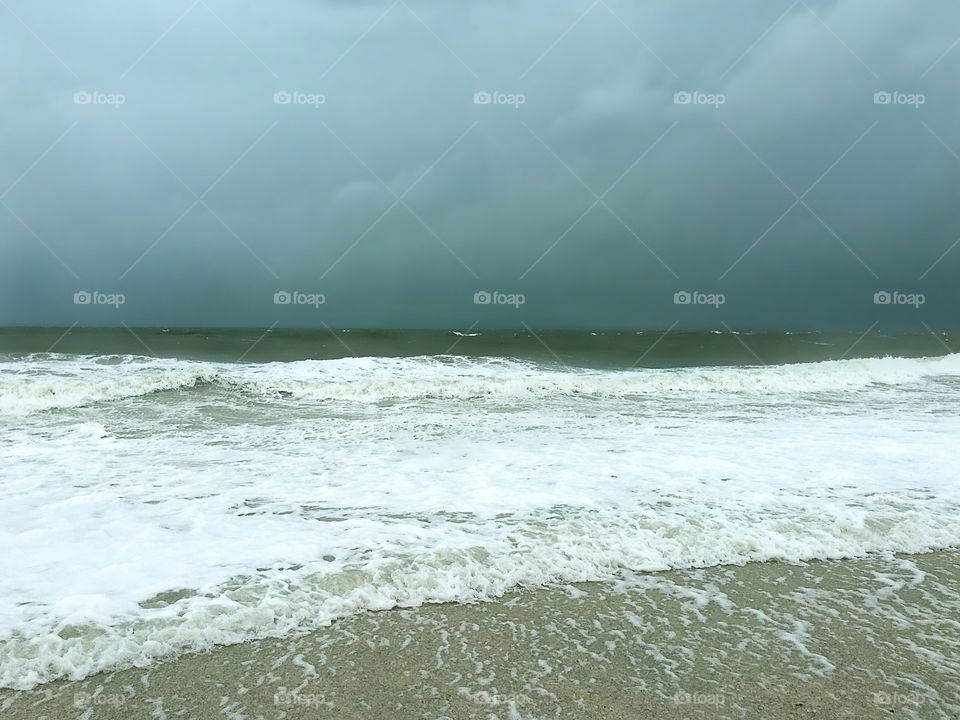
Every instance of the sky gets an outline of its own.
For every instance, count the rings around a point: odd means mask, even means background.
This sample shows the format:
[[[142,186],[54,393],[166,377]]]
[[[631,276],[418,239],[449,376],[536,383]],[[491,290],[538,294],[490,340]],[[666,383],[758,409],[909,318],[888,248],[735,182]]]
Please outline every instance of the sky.
[[[550,0],[280,0],[274,3],[216,0],[0,2],[0,325],[75,325],[282,327],[829,330],[956,330],[960,324],[960,95],[960,4],[948,0],[734,0]]]

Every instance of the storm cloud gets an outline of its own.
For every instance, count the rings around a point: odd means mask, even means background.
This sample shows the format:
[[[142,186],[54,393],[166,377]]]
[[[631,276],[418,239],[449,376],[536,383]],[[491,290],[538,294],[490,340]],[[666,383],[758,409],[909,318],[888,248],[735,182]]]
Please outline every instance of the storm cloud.
[[[948,0],[915,4],[897,0],[827,0],[466,2],[427,0],[251,3],[214,0],[147,0],[141,3],[2,0],[0,4],[0,104],[0,323],[19,325],[237,326],[794,329],[957,329],[960,211],[959,5]]]

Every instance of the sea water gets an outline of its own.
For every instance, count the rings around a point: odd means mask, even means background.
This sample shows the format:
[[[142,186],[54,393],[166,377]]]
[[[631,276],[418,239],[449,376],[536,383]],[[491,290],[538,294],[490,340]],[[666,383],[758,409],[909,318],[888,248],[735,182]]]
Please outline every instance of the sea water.
[[[657,334],[636,340],[618,337],[615,352],[604,353],[601,337],[517,339],[442,335],[425,354],[422,342],[342,336],[339,344],[381,352],[336,358],[329,337],[323,353],[278,347],[251,331],[240,344],[216,335],[189,345],[153,331],[120,347],[59,347],[43,353],[10,343],[0,357],[0,686],[23,689],[61,676],[77,679],[103,669],[147,664],[178,653],[307,630],[357,611],[489,599],[521,586],[617,579],[625,573],[764,561],[855,557],[877,552],[918,552],[960,544],[959,419],[960,355],[931,352],[923,358],[904,340],[904,356],[876,353],[871,357],[839,357],[856,338],[791,340],[803,362],[764,362],[788,354],[761,339],[693,337],[650,353]],[[767,348],[731,358],[737,346]],[[569,349],[592,343],[580,356]]]

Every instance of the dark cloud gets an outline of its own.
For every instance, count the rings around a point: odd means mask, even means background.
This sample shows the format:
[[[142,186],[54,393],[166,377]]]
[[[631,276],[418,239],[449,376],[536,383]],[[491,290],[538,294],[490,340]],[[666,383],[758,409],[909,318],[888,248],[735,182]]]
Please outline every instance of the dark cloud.
[[[543,3],[289,2],[267,6],[221,2],[73,3],[60,0],[40,5],[19,1],[0,9],[0,62],[18,69],[0,81],[0,243],[0,323],[172,325],[446,327],[711,327],[865,329],[871,326],[957,328],[959,250],[946,252],[960,236],[956,191],[960,177],[956,38],[960,8],[945,0],[917,8],[895,1],[632,3],[620,0]],[[276,305],[273,294],[282,290],[324,294],[323,306]],[[474,304],[474,293],[485,290],[525,296],[521,307]],[[74,292],[124,293],[123,306],[76,305]],[[924,294],[922,307],[874,304],[877,291]],[[674,304],[677,291],[724,295],[720,308]]]

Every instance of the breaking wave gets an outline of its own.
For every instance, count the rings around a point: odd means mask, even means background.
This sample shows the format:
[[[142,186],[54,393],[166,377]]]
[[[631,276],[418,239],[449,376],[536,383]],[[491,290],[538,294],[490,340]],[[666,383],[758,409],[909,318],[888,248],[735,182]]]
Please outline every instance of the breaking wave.
[[[0,412],[13,415],[129,399],[164,391],[187,390],[207,385],[263,397],[370,403],[430,399],[464,400],[482,398],[504,401],[558,395],[608,397],[629,397],[655,394],[740,393],[765,395],[855,391],[873,386],[913,384],[927,379],[960,376],[960,353],[934,358],[869,358],[767,366],[618,370],[601,371],[540,366],[516,360],[451,357],[355,358],[259,364],[212,364],[179,360],[151,360],[127,356],[110,365],[93,358],[76,359],[66,356],[27,364],[7,363],[0,366]]]

